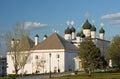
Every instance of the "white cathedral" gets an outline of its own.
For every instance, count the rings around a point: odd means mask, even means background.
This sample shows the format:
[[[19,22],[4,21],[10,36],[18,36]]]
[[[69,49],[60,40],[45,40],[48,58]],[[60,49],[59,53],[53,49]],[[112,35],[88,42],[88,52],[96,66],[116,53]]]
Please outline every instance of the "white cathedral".
[[[51,73],[60,72],[64,72],[76,70],[82,70],[82,65],[81,61],[78,56],[78,51],[79,53],[78,46],[78,45],[88,37],[91,37],[95,45],[100,48],[101,52],[101,56],[105,56],[104,55],[110,43],[110,41],[104,39],[105,30],[104,30],[102,26],[101,29],[99,31],[99,37],[96,37],[96,27],[90,23],[89,24],[88,18],[83,25],[82,28],[81,32],[76,33],[74,26],[66,28],[64,34],[65,32],[64,37],[60,36],[58,33],[54,33],[50,36],[46,37],[48,36],[45,35],[42,42],[39,42],[39,38],[38,33],[35,37],[33,42],[29,37],[24,37],[26,38],[19,40],[22,41],[25,39],[27,39],[26,44],[27,42],[30,46],[30,51],[31,53],[29,57],[31,58],[31,61],[26,64],[24,68],[24,73],[27,74],[35,74],[46,73],[53,72]],[[7,74],[15,74],[15,69],[14,69],[12,57],[13,53],[9,52],[7,52],[7,64],[8,62]],[[12,40],[11,43],[11,47],[14,47],[14,44],[15,40]],[[21,70],[19,70],[18,74],[22,73],[21,72]]]

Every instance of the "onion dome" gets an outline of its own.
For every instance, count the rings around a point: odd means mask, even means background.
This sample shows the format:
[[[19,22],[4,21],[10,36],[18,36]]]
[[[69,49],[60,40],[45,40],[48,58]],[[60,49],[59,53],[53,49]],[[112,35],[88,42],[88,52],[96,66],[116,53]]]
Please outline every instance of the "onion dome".
[[[85,36],[82,30],[80,33],[80,37],[85,38]]]
[[[36,33],[35,37],[39,37],[38,33],[37,35]]]
[[[85,38],[85,35],[83,34],[82,33],[80,37]]]
[[[79,31],[76,35],[76,36],[80,37],[80,33]]]
[[[83,24],[82,28],[85,29],[90,29],[91,28],[91,24],[89,23],[88,18],[84,24]]]
[[[45,37],[47,37],[46,33],[44,36]]]
[[[67,34],[71,34],[72,32],[70,28],[68,27],[65,31],[64,33]]]
[[[91,27],[91,31],[96,31],[96,27],[94,25]]]
[[[74,27],[72,25],[71,31],[74,32],[76,31]]]
[[[13,39],[12,37],[12,41],[15,41],[14,37]]]
[[[99,33],[105,33],[105,31],[102,27],[99,31]]]

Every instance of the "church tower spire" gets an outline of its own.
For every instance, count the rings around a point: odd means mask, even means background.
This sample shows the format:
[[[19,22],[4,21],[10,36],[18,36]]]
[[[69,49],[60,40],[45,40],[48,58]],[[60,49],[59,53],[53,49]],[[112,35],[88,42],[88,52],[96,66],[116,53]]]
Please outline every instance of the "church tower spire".
[[[90,34],[91,25],[88,20],[88,18],[89,14],[87,12],[85,15],[87,19],[86,18],[86,22],[85,22],[82,27],[83,29],[83,33],[84,33],[86,37],[90,37],[91,33]]]
[[[104,24],[102,23],[100,24],[101,28],[99,31],[99,35],[100,39],[104,39],[104,35],[105,31],[103,28]]]
[[[94,25],[95,20],[92,20],[92,24],[91,31],[91,38],[96,38],[96,27]]]

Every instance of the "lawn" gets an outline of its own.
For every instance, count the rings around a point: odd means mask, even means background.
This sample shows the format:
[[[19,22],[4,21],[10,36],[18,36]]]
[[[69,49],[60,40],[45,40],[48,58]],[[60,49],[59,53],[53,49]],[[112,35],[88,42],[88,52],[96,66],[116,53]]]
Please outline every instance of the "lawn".
[[[56,78],[49,78],[52,79],[120,79],[120,73],[96,73],[92,74],[92,76],[89,76],[86,74],[74,75],[62,77]]]

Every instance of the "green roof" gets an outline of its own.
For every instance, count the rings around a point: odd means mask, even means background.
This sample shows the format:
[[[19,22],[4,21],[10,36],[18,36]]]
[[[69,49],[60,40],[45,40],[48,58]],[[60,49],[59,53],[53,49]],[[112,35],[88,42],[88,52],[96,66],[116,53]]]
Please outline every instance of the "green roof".
[[[71,31],[74,32],[76,31],[74,27],[72,25]]]
[[[91,27],[91,31],[96,31],[96,27],[94,25]]]
[[[83,24],[82,28],[85,29],[90,29],[91,28],[91,24],[89,23],[88,18],[84,24]]]
[[[80,37],[80,32],[79,32],[75,35],[78,36]]]
[[[85,36],[82,30],[80,33],[80,37],[84,38]]]
[[[79,36],[83,38],[86,36],[83,34],[83,31],[79,32],[75,35],[77,36]]]
[[[37,35],[36,33],[35,37],[39,37],[38,33]]]
[[[104,31],[103,26],[99,31],[99,33],[105,33],[105,29]]]
[[[46,33],[44,36],[45,37],[47,37]]]
[[[72,32],[72,31],[68,26],[67,30],[66,28],[64,33],[67,34],[71,34]]]

